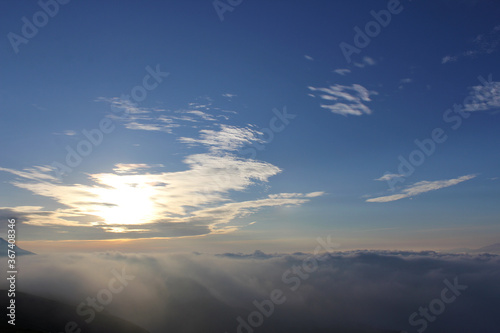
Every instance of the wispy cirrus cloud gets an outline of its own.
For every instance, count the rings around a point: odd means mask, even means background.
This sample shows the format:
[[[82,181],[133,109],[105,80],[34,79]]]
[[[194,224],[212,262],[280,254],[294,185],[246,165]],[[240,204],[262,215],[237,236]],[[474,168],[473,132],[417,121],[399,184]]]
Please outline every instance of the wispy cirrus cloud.
[[[26,168],[22,170],[18,170],[7,168],[0,167],[0,171],[7,172],[19,177],[31,180],[42,181],[51,181],[56,182],[60,180],[58,178],[51,174],[52,168],[48,166],[34,166],[31,168]]]
[[[367,66],[373,66],[377,63],[376,62],[373,58],[366,56],[364,58],[363,56],[362,62],[358,63],[356,62],[355,61],[354,66],[361,68],[363,68]]]
[[[74,136],[78,133],[76,131],[72,130],[65,130],[61,132],[55,132],[52,134],[59,135],[70,136]]]
[[[74,226],[75,223],[59,217],[57,210],[50,210],[42,206],[18,206],[14,207],[0,207],[0,219],[5,220],[15,218],[18,226],[21,224],[27,224],[49,226],[53,225],[64,226]],[[7,234],[7,223],[0,223],[0,233],[3,233]]]
[[[148,108],[140,107],[131,101],[117,97],[109,98],[100,97],[96,99],[96,101],[103,102],[107,102],[110,106],[112,112],[107,116],[110,118],[123,124],[124,127],[131,130],[158,131],[172,133],[172,129],[180,126],[172,117],[168,117],[161,113],[167,110],[156,108]]]
[[[486,34],[480,34],[475,37],[472,41],[473,46],[469,49],[465,51],[457,53],[453,55],[446,55],[441,59],[441,63],[444,64],[457,61],[462,58],[472,58],[480,55],[491,54],[495,52],[497,48],[500,43],[500,25],[496,25],[490,32]]]
[[[332,72],[336,72],[335,73],[343,76],[352,72],[351,71],[350,69],[336,69]]]
[[[469,112],[478,111],[487,111],[496,109],[500,109],[500,82],[496,81],[492,81],[490,75],[489,81],[485,81],[483,85],[473,86],[471,89],[471,96],[475,97],[473,102],[464,105],[464,110]]]
[[[404,175],[398,174],[392,174],[388,173],[374,180],[379,181],[389,181],[396,178],[404,177]]]
[[[313,192],[305,194],[303,193],[284,193],[269,195],[269,197],[274,199],[279,198],[286,198],[284,199],[293,198],[300,198],[305,197],[310,198],[322,196],[326,193],[322,191],[317,191],[319,192]]]
[[[400,80],[399,83],[398,89],[403,89],[406,84],[409,84],[413,82],[413,79],[409,78],[404,78]]]
[[[371,101],[370,96],[378,93],[374,91],[370,91],[361,85],[355,84],[348,86],[337,84],[322,88],[309,86],[308,89],[315,93],[314,97],[318,97],[324,101],[328,101],[334,104],[321,104],[320,106],[334,113],[346,116],[349,115],[354,115],[359,116],[365,114],[371,114],[372,110],[364,104]]]
[[[118,174],[137,174],[146,170],[153,168],[164,167],[164,165],[162,164],[150,165],[141,163],[135,164],[117,163],[113,169],[114,172]]]
[[[216,117],[222,117],[227,119],[227,115],[214,115],[208,112],[208,110],[213,110],[220,113],[224,112],[218,108],[211,106],[212,102],[209,98],[205,104],[195,103],[189,103],[188,108],[172,111],[160,108],[150,108],[140,107],[136,104],[130,101],[118,97],[110,98],[99,97],[96,101],[103,102],[107,102],[110,106],[112,112],[106,116],[122,124],[127,129],[133,130],[154,131],[172,133],[175,128],[187,126],[192,127],[194,123],[198,123],[202,121],[217,122]]]
[[[445,180],[431,181],[421,181],[409,186],[401,191],[401,193],[385,196],[368,199],[367,198],[366,202],[389,202],[415,196],[424,193],[456,185],[465,181],[472,179],[477,176],[472,174],[470,175],[465,175],[458,178]],[[384,176],[376,180],[381,180],[386,176]]]
[[[244,127],[244,128],[222,124],[219,131],[206,129],[200,131],[200,136],[197,140],[196,138],[182,137],[178,139],[181,142],[192,145],[201,144],[207,146],[212,152],[227,151],[234,151],[244,146],[253,142],[261,142],[260,137],[262,133],[249,127]]]

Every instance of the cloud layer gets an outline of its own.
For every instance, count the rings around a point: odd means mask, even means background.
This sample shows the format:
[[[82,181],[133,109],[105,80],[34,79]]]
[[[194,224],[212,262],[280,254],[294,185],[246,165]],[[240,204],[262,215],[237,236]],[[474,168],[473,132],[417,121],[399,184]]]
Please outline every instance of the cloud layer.
[[[429,322],[426,332],[468,332],[496,333],[500,323],[497,312],[500,296],[499,277],[500,257],[491,255],[476,256],[439,254],[432,252],[381,252],[339,253],[318,257],[317,267],[306,272],[303,267],[312,267],[307,254],[285,255],[267,255],[260,252],[252,256],[226,254],[218,257],[204,254],[180,255],[139,255],[112,253],[85,255],[80,254],[24,257],[20,264],[21,278],[18,283],[18,290],[75,305],[107,287],[113,275],[112,269],[134,276],[122,292],[115,294],[112,302],[105,307],[105,311],[131,321],[153,333],[169,331],[182,332],[236,332],[238,316],[246,319],[255,308],[254,301],[261,302],[269,298],[273,289],[280,289],[286,299],[284,303],[275,306],[274,311],[255,332],[331,332],[335,330],[354,332],[415,332],[420,326],[410,326],[409,317],[421,307],[428,307],[431,301],[441,296],[445,279],[452,282],[456,279],[468,288],[433,322]],[[73,318],[84,326],[83,318],[75,314]],[[4,279],[0,287],[5,288],[7,283]]]

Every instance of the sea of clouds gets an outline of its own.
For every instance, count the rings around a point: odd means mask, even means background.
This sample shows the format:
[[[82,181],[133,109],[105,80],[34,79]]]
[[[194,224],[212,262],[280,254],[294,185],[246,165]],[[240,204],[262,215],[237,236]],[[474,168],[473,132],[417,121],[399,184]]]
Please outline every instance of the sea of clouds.
[[[151,332],[239,332],[261,332],[333,332],[335,328],[354,328],[369,332],[468,332],[498,332],[500,300],[500,257],[495,255],[442,254],[433,252],[360,251],[332,253],[314,257],[303,253],[270,255],[258,251],[250,255],[231,253],[216,255],[194,253],[190,254],[135,254],[113,253],[42,255],[24,256],[18,259],[18,290],[69,304],[75,305],[75,318],[84,333],[87,316],[77,315],[76,308],[89,297],[105,299],[110,293],[113,299],[103,306],[106,312],[130,321]],[[432,301],[440,312],[425,324],[410,325],[409,318],[422,307],[427,309]],[[453,302],[444,303],[444,310],[439,309],[443,289],[447,287],[446,281],[464,286],[456,297],[450,290],[445,296]],[[116,278],[119,274],[128,276],[122,284]],[[119,292],[107,293],[111,279],[114,290]],[[271,312],[270,300],[272,296],[280,302],[273,303]],[[7,289],[7,281],[0,282],[0,288]],[[260,323],[256,328],[248,322]],[[414,320],[424,318],[419,314]]]

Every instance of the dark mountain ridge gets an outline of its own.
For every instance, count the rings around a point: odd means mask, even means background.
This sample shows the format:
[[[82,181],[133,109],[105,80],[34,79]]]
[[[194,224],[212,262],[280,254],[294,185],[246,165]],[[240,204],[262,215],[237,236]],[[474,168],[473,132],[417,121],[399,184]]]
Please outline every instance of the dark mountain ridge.
[[[9,243],[9,242],[0,237],[0,257],[3,257],[8,256],[8,251],[10,248],[8,247]],[[16,256],[23,255],[34,255],[35,253],[22,249],[16,245],[13,250],[15,251]]]

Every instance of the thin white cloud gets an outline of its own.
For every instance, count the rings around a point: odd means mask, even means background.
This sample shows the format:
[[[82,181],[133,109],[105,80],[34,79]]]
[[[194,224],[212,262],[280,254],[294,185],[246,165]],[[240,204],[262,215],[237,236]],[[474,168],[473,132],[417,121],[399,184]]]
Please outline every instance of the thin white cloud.
[[[346,86],[337,84],[326,88],[318,88],[310,86],[307,88],[319,95],[320,98],[327,101],[335,101],[335,104],[321,104],[321,107],[331,111],[333,113],[340,114],[345,116],[350,115],[357,115],[370,114],[373,112],[363,103],[371,101],[370,95],[376,95],[377,92],[368,90],[364,87],[358,84],[354,84],[350,86]]]
[[[471,89],[471,95],[475,101],[464,105],[464,110],[469,112],[478,111],[487,111],[496,109],[500,108],[500,82],[491,81],[491,75],[489,80],[482,85],[474,86]]]
[[[399,83],[398,89],[400,89],[400,90],[404,88],[404,84],[405,85],[413,82],[413,79],[409,78],[404,78],[400,80]]]
[[[335,73],[343,76],[352,72],[351,71],[350,69],[337,69],[333,71],[335,72]]]
[[[63,132],[63,134],[68,136],[72,136],[76,135],[76,132],[73,130],[67,130]]]
[[[441,59],[441,63],[444,64],[457,61],[461,58],[472,58],[480,55],[491,54],[495,52],[497,48],[500,43],[500,25],[494,27],[489,33],[477,35],[473,40],[472,43],[473,44],[471,48],[453,55],[446,55]]]
[[[475,178],[477,175],[466,175],[458,178],[446,180],[432,181],[424,181],[418,182],[408,187],[401,191],[401,193],[388,196],[385,196],[368,199],[365,201],[370,202],[389,202],[399,200],[405,198],[412,197],[424,193],[452,186],[471,179]]]
[[[227,203],[220,206],[201,210],[194,212],[192,218],[195,222],[210,220],[213,222],[210,226],[212,233],[224,233],[237,230],[239,226],[233,225],[227,225],[233,220],[250,215],[256,211],[264,207],[283,206],[294,206],[303,204],[316,194],[295,194],[291,196],[287,193],[281,193],[283,194],[271,195],[263,199]]]
[[[0,207],[0,216],[7,218],[15,218],[18,223],[28,224],[40,226],[61,226],[70,227],[79,226],[79,222],[71,221],[72,214],[69,212],[61,214],[60,210],[48,210],[41,206],[17,206],[15,207]]]
[[[372,58],[367,56],[363,57],[363,58],[361,63],[356,63],[355,61],[354,66],[355,66],[359,68],[363,68],[366,66],[372,66],[376,64],[376,61]]]
[[[189,111],[185,111],[185,113],[197,116],[204,120],[209,121],[213,121],[217,120],[213,117],[213,115],[207,113],[199,110],[187,110]],[[233,96],[235,96],[234,94]]]
[[[454,62],[458,60],[458,57],[457,56],[453,56],[447,55],[448,56],[444,56],[441,61],[442,64],[445,64],[450,62]]]
[[[211,106],[212,102],[210,98],[204,97],[206,103],[202,104],[195,102],[189,104],[189,109],[185,110],[168,111],[164,109],[156,108],[146,108],[140,107],[128,100],[125,100],[117,97],[113,98],[109,98],[100,97],[96,101],[108,102],[111,107],[111,112],[108,117],[123,124],[126,129],[148,131],[156,131],[169,133],[173,133],[173,129],[184,126],[195,127],[193,123],[197,123],[201,121],[208,121],[215,122],[220,115],[215,116],[206,111],[208,110],[217,110],[221,112],[226,112],[217,108]]]
[[[60,180],[58,178],[51,174],[52,168],[45,166],[33,166],[35,167],[23,169],[23,171],[7,168],[0,167],[0,171],[8,172],[22,178],[39,181],[51,181],[56,182]]]
[[[314,58],[308,55],[304,55],[305,59],[306,59],[310,61],[314,61]]]
[[[118,174],[136,174],[140,172],[142,172],[147,169],[162,167],[164,167],[164,165],[160,164],[151,165],[145,164],[133,164],[117,163],[113,169],[114,172]]]
[[[269,195],[269,198],[274,199],[282,199],[299,198],[308,197],[306,198],[318,197],[326,194],[322,191],[317,191],[319,192],[313,192],[305,194],[303,193],[284,193]]]
[[[311,192],[305,195],[306,197],[310,198],[322,196],[326,194],[325,192],[321,191],[317,191],[315,192]]]
[[[73,130],[66,130],[62,132],[55,132],[52,134],[59,135],[69,136],[73,136],[77,135],[77,132]]]
[[[170,133],[172,132],[172,128],[177,127],[179,126],[174,124],[171,125],[163,126],[159,124],[146,124],[135,121],[130,121],[125,124],[125,128],[132,130],[154,131],[161,131],[165,132]]]
[[[134,103],[128,100],[117,97],[109,98],[100,97],[95,101],[106,102],[111,106],[111,112],[108,117],[123,124],[125,128],[132,130],[155,131],[160,131],[170,133],[172,133],[172,129],[181,126],[172,119],[160,113],[167,110],[154,108],[143,108],[139,107]]]
[[[197,144],[201,144],[207,146],[212,152],[225,151],[234,151],[244,146],[253,142],[260,142],[263,140],[258,137],[263,133],[248,127],[243,128],[222,124],[220,131],[210,130],[201,130],[199,139],[184,137],[179,138],[179,142],[187,143],[192,145]]]
[[[226,93],[222,95],[222,96],[230,99],[234,97],[238,97],[237,96],[236,94]]]
[[[117,97],[110,98],[100,97],[95,100],[101,102],[105,102],[109,103],[113,113],[137,114],[146,114],[150,112],[147,109],[141,108],[129,100],[124,99]]]
[[[374,180],[379,181],[389,181],[396,178],[404,177],[403,175],[399,174],[386,174]]]

